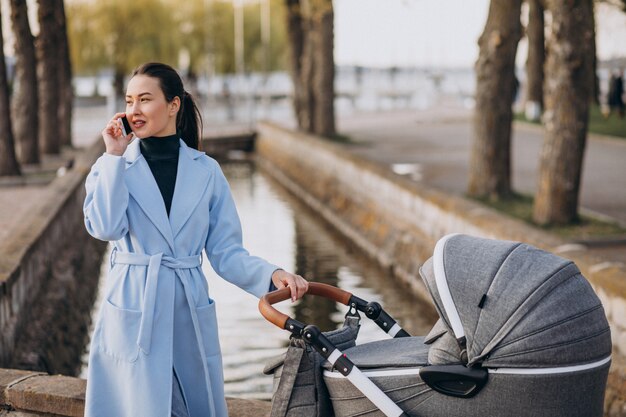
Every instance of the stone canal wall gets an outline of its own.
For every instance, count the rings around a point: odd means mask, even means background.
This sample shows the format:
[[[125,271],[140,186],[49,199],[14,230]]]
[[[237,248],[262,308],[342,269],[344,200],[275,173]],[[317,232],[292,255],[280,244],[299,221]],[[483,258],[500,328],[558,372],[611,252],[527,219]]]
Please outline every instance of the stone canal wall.
[[[450,233],[462,233],[499,239],[523,241],[573,260],[591,283],[601,299],[611,326],[615,354],[607,394],[607,415],[625,415],[626,410],[626,268],[622,265],[591,257],[578,246],[568,245],[561,239],[496,212],[477,203],[430,189],[393,173],[390,169],[352,155],[342,147],[303,133],[291,131],[269,123],[258,124],[256,149],[261,165],[279,182],[315,210],[345,236],[398,278],[418,296],[431,302],[419,276],[419,267],[432,254],[435,243],[441,237]]]
[[[93,239],[86,232],[83,223],[82,206],[84,198],[84,180],[92,163],[104,151],[100,144],[79,155],[65,175],[56,178],[44,188],[33,192],[41,192],[41,198],[35,206],[28,207],[29,213],[19,217],[23,220],[3,242],[0,246],[0,367],[11,367],[72,375],[77,373],[89,323],[89,316],[97,285],[104,244]]]
[[[15,417],[82,417],[84,413],[84,398],[86,383],[84,379],[75,378],[59,375],[50,375],[34,372],[5,369],[0,369],[0,416]],[[269,416],[271,403],[257,400],[226,398],[230,417],[256,417]]]

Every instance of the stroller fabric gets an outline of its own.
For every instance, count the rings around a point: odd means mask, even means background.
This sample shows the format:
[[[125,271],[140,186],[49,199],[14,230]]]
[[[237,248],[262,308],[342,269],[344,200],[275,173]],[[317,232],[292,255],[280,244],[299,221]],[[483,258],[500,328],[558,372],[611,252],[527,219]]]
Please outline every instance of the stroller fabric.
[[[440,241],[433,257],[425,263],[420,272],[445,325],[457,340],[460,336],[451,323],[451,315],[457,314],[467,346],[467,366],[480,364],[487,367],[554,367],[598,361],[611,355],[610,331],[601,302],[573,262],[523,243],[485,239],[463,235],[452,235]],[[453,304],[444,305],[440,282],[446,282]]]
[[[612,348],[609,327],[600,301],[587,281],[571,261],[523,243],[487,239],[463,235],[448,235],[438,242],[433,257],[423,264],[420,272],[440,317],[428,336],[383,340],[360,345],[343,351],[371,380],[409,416],[452,417],[506,416],[513,417],[601,417]],[[457,398],[434,390],[423,381],[420,375],[424,368],[434,365],[459,365],[488,371],[487,384],[472,398]],[[325,370],[324,377],[336,417],[378,417],[383,415],[370,400],[338,372]]]
[[[274,392],[270,417],[332,417],[334,413],[328,392],[322,376],[324,359],[314,349],[299,338],[291,338],[289,346],[286,353],[269,362],[264,369],[264,374],[274,374]],[[336,330],[323,333],[339,350],[344,350],[354,346],[359,331],[359,318],[352,316],[347,316],[343,326]]]

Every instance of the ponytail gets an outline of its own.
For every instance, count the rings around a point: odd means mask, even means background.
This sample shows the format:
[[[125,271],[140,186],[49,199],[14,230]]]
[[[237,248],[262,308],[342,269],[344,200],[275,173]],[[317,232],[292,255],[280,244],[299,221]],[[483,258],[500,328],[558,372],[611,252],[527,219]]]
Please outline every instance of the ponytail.
[[[184,90],[181,100],[181,106],[177,116],[176,124],[182,138],[188,146],[198,150],[201,144],[202,120],[201,114],[191,94]]]
[[[191,94],[184,90],[182,80],[178,73],[170,66],[166,64],[152,62],[143,64],[138,67],[133,71],[132,76],[139,75],[146,75],[158,79],[167,102],[171,102],[175,97],[179,97],[181,104],[176,120],[176,127],[185,143],[190,147],[198,150],[201,143],[202,121],[201,114]]]

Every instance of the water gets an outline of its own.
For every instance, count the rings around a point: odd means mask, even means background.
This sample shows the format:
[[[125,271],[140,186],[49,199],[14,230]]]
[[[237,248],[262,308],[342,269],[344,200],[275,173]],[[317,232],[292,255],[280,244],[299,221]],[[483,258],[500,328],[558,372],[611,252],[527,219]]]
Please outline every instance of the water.
[[[312,280],[337,286],[368,301],[378,301],[410,334],[425,335],[436,319],[433,310],[416,302],[384,272],[356,251],[308,209],[286,192],[250,161],[240,161],[221,164],[229,180],[244,230],[244,245],[252,253]],[[226,395],[247,398],[270,399],[273,379],[263,374],[262,370],[267,359],[284,352],[288,343],[289,333],[269,323],[258,312],[257,299],[221,279],[212,271],[208,262],[203,262],[203,268],[209,282],[210,296],[216,300],[220,335],[224,364]],[[279,310],[304,323],[318,325],[323,331],[337,328],[343,321],[346,307],[319,297],[309,296],[293,304],[288,301],[275,305]],[[358,343],[389,337],[364,317]],[[104,281],[108,256],[105,256],[101,281]]]

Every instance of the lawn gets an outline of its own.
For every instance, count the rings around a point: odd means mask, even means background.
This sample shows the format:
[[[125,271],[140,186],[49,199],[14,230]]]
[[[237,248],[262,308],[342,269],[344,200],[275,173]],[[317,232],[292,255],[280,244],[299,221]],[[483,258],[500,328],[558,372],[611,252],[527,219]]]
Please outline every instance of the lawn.
[[[554,233],[567,240],[583,240],[596,238],[617,237],[622,237],[626,236],[626,228],[620,227],[617,223],[609,222],[586,216],[581,216],[580,220],[574,224],[563,226],[553,226],[541,227],[536,225],[532,222],[533,198],[526,195],[516,194],[510,198],[505,200],[494,202],[486,200],[478,200],[482,203],[510,216],[524,221],[529,224],[543,229],[549,232]]]
[[[604,135],[614,136],[619,138],[626,139],[626,118],[621,118],[614,112],[608,119],[605,119],[601,112],[600,108],[596,105],[592,105],[590,111],[589,132]],[[515,113],[515,120],[523,121],[535,124],[540,124],[540,122],[531,122],[526,119],[523,113]]]

